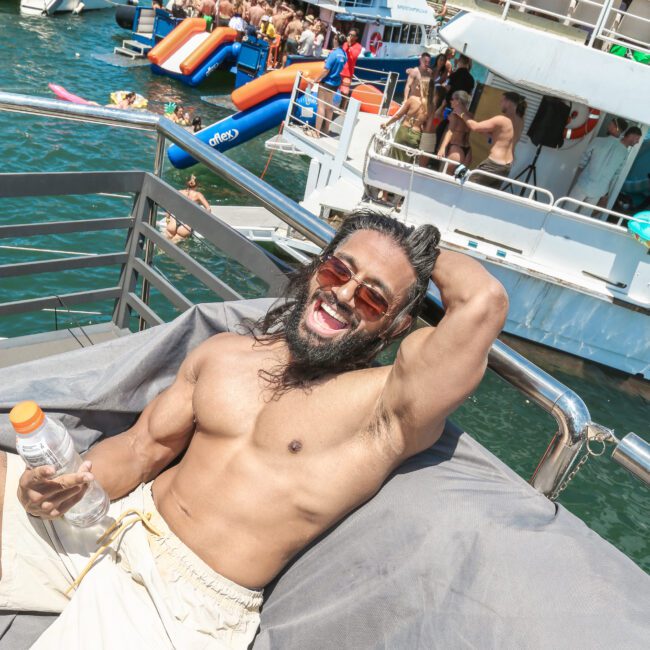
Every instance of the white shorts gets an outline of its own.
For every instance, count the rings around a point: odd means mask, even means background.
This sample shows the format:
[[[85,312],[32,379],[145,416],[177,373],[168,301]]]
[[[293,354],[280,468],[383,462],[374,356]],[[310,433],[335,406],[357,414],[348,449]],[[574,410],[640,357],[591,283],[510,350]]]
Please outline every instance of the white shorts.
[[[125,497],[112,503],[108,513],[108,525],[121,514],[131,509],[150,514],[150,523],[161,535],[150,532],[134,517],[127,519],[131,523],[92,567],[76,590],[66,596],[66,591],[83,570],[97,547],[97,539],[106,529],[105,521],[91,528],[81,529],[73,527],[63,520],[45,521],[28,515],[17,499],[18,479],[26,467],[18,455],[7,453],[7,475],[2,524],[2,576],[0,580],[0,609],[22,611],[63,613],[32,647],[37,649],[94,650],[132,650],[173,648],[190,650],[205,648],[245,650],[253,639],[258,626],[263,592],[247,589],[216,573],[173,534],[155,508],[149,484],[139,486]]]
[[[422,134],[419,149],[427,153],[435,153],[437,140],[435,132],[430,133],[424,132]]]

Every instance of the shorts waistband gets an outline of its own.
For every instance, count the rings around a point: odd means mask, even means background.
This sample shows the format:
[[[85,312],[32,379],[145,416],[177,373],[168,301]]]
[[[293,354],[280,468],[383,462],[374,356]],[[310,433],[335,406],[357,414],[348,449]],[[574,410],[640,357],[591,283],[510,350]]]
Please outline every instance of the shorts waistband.
[[[151,482],[144,486],[143,492],[144,510],[152,513],[151,524],[163,534],[159,536],[147,531],[150,546],[156,547],[163,552],[166,561],[173,561],[175,570],[183,572],[185,578],[202,591],[221,601],[230,600],[251,611],[256,612],[260,610],[263,599],[263,590],[252,590],[242,586],[223,576],[212,569],[176,536],[156,509],[151,490]]]

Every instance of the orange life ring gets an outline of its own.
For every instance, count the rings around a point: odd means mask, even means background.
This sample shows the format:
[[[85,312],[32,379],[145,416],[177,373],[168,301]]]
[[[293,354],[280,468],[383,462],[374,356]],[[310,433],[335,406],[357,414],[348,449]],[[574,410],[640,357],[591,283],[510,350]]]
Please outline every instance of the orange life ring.
[[[376,55],[383,43],[382,44],[381,34],[376,30],[370,37],[368,42],[369,44],[369,49],[373,55]]]
[[[566,128],[564,132],[564,138],[570,140],[583,138],[583,137],[591,132],[596,126],[599,120],[601,112],[600,110],[588,107],[588,116],[585,122],[579,126],[572,129]]]

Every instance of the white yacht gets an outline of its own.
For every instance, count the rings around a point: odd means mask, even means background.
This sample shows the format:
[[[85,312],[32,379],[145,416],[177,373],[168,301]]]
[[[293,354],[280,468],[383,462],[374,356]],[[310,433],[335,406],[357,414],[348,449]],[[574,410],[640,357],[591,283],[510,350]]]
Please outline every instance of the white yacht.
[[[20,7],[20,14],[44,16],[65,12],[80,13],[83,11],[112,8],[116,4],[122,4],[113,0],[21,0]]]
[[[387,193],[404,198],[396,217],[415,224],[429,221],[440,227],[444,246],[478,257],[506,286],[512,302],[505,332],[650,380],[650,259],[647,248],[626,229],[631,216],[611,209],[641,146],[632,147],[609,197],[607,209],[581,204],[568,196],[581,155],[593,139],[602,135],[614,115],[640,126],[644,137],[648,131],[650,96],[650,67],[640,62],[650,54],[650,1],[634,0],[627,8],[614,8],[614,0],[492,3],[479,0],[455,0],[464,9],[439,31],[442,39],[486,68],[471,105],[478,121],[495,115],[502,92],[514,90],[528,99],[524,135],[528,130],[546,95],[565,103],[570,117],[561,148],[535,146],[527,134],[516,147],[513,177],[498,190],[475,184],[476,173],[473,169],[461,178],[444,172],[448,161],[437,159],[440,172],[420,165],[420,153],[411,150],[413,162],[400,162],[389,155],[394,144],[390,134],[382,135],[378,126],[387,118],[362,112],[352,101],[339,136],[316,139],[305,135],[298,107],[290,106],[282,137],[295,149],[311,158],[303,205],[321,217],[352,210],[358,203]],[[488,145],[484,137],[471,137],[474,165],[487,156]],[[627,50],[627,57],[613,55],[614,45],[620,54]]]

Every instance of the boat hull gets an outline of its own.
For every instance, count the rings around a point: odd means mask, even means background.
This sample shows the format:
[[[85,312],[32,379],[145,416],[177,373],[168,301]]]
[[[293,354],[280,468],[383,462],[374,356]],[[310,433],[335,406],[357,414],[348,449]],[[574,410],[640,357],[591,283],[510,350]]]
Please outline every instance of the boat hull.
[[[21,14],[26,15],[51,15],[55,13],[74,12],[81,1],[83,3],[83,11],[113,8],[115,2],[107,0],[21,0],[20,9]]]

